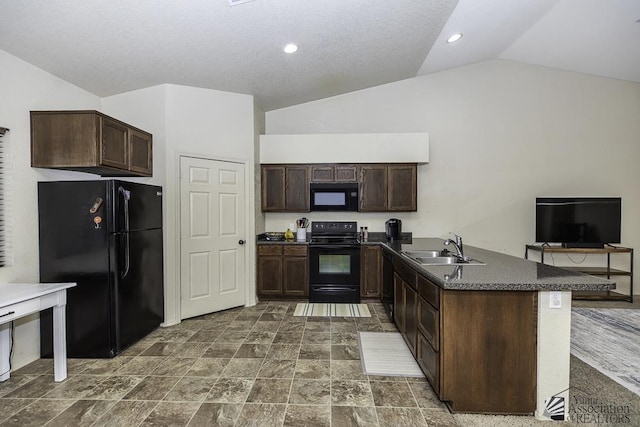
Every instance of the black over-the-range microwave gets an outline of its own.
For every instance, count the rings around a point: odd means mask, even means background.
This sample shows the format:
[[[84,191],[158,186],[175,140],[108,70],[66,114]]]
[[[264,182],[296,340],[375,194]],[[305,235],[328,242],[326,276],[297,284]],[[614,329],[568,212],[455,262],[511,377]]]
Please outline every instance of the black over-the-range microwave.
[[[358,211],[358,183],[310,183],[310,211]]]

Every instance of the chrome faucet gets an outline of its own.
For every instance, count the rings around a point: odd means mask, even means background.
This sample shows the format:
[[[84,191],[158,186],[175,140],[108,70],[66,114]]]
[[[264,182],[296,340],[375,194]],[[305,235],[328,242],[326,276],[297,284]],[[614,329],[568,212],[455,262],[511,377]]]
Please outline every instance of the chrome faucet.
[[[450,233],[455,236],[455,241],[450,239],[448,239],[444,241],[444,245],[448,245],[453,244],[455,248],[457,253],[456,255],[462,260],[466,260],[468,259],[464,256],[462,238],[458,235],[454,233]]]

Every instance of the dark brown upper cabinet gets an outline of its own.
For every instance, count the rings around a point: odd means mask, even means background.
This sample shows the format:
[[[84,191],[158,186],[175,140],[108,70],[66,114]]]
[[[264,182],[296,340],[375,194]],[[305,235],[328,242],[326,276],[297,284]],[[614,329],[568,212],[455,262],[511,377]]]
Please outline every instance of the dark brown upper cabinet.
[[[387,211],[417,211],[417,166],[414,164],[389,164],[387,168]]]
[[[96,111],[31,111],[31,167],[61,169],[92,173],[104,176],[152,176],[152,135],[144,131]]]
[[[388,183],[387,174],[387,165],[362,165],[360,168],[360,204],[359,211],[387,211],[387,206],[388,194],[387,187]]]
[[[262,207],[262,211],[268,211],[309,212],[309,167],[305,165],[264,165],[261,167]]]
[[[360,211],[378,212],[397,211],[417,211],[417,164],[372,164],[372,165],[360,165]]]
[[[283,165],[269,164],[261,166],[262,212],[306,212],[310,211],[309,192],[309,182],[343,183],[348,182],[359,182],[359,212],[417,211],[417,164],[289,164]]]
[[[311,174],[311,182],[357,182],[358,177],[357,172],[357,165],[343,164],[321,164],[315,165],[316,164],[310,166]]]

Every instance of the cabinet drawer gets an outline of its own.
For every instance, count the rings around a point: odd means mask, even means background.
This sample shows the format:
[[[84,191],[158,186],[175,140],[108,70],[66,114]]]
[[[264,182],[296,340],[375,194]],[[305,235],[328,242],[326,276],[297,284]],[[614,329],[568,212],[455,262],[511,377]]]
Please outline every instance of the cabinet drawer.
[[[336,165],[335,170],[335,182],[357,182],[357,165]]]
[[[394,269],[397,274],[414,289],[416,289],[416,271],[412,267],[396,258],[393,262]]]
[[[439,351],[439,312],[432,307],[424,298],[418,296],[418,328],[425,338],[431,345],[435,351]]]
[[[39,297],[34,299],[25,301],[15,304],[6,307],[0,308],[0,323],[4,323],[9,322],[29,314],[40,311],[41,307],[41,301]]]
[[[312,165],[311,168],[311,182],[335,182],[335,167],[332,165]]]
[[[422,369],[437,395],[439,395],[440,387],[440,362],[439,353],[434,350],[422,334],[418,332],[417,337],[417,360],[419,365]]]
[[[306,245],[284,245],[284,255],[287,256],[307,256],[307,252],[308,248]]]
[[[420,275],[417,275],[417,288],[419,294],[436,309],[439,309],[439,287]]]
[[[282,255],[282,246],[284,245],[276,244],[268,244],[266,245],[258,245],[258,255]]]

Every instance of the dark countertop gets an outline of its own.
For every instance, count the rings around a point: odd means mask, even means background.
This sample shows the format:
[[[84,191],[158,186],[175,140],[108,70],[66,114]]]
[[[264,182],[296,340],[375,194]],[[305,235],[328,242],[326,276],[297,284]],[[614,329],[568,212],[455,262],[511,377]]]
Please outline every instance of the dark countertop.
[[[302,241],[294,239],[286,240],[267,240],[264,232],[261,234],[257,235],[256,242],[258,244],[309,244],[311,237],[311,233],[306,233],[306,240]],[[377,244],[387,242],[386,236],[384,232],[370,232],[368,240],[360,243],[365,244]],[[402,233],[400,241],[404,243],[410,243],[412,239],[412,233]]]
[[[615,289],[615,283],[608,280],[569,270],[539,263],[492,251],[465,245],[464,250],[465,255],[482,262],[487,265],[437,266],[427,266],[419,264],[400,253],[400,251],[417,250],[441,250],[447,248],[441,239],[429,238],[413,238],[411,244],[404,244],[400,242],[385,242],[381,245],[400,257],[430,280],[444,289],[461,290],[546,290],[551,291],[604,290]]]
[[[541,290],[552,291],[598,291],[615,289],[615,283],[605,279],[504,254],[497,252],[465,245],[464,250],[465,255],[482,262],[487,265],[435,266],[422,265],[401,254],[401,251],[418,250],[441,250],[449,247],[444,246],[442,239],[432,238],[412,238],[411,233],[402,233],[402,240],[388,241],[384,233],[369,233],[369,239],[362,244],[377,244],[401,258],[434,283],[444,289],[461,290],[478,290],[537,291]],[[267,241],[262,233],[257,239],[257,244],[307,244],[311,234],[307,234],[307,241],[286,240],[282,241]]]

